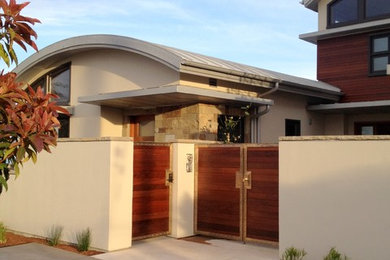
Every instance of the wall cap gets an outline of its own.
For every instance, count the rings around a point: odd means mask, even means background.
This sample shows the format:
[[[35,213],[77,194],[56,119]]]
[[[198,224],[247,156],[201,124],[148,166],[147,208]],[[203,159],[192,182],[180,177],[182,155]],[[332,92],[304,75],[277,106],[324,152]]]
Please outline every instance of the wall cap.
[[[73,142],[98,142],[115,141],[122,141],[126,142],[133,141],[133,138],[129,137],[98,137],[94,138],[58,138],[58,142],[64,143]]]
[[[345,136],[305,136],[283,137],[279,137],[279,141],[281,142],[290,141],[390,141],[390,135],[347,135]]]

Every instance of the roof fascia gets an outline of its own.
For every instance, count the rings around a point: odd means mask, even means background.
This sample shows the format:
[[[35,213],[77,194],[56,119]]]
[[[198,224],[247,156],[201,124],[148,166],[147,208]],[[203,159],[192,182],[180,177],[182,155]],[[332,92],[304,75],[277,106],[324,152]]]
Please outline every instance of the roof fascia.
[[[66,39],[55,43],[46,47],[30,56],[15,68],[13,71],[20,75],[41,62],[53,57],[66,53],[71,53],[85,50],[102,49],[106,48],[133,52],[150,58],[164,64],[169,67],[179,72],[181,62],[181,58],[160,47],[157,45],[146,42],[128,37],[117,36],[113,35],[87,35],[85,36],[80,36]]]
[[[380,101],[376,101],[354,102],[344,103],[326,104],[314,105],[308,106],[308,110],[312,111],[325,112],[329,112],[346,110],[361,109],[372,109],[384,107],[389,107],[390,109],[390,100],[384,100]]]
[[[318,12],[318,2],[321,0],[302,0],[301,3],[302,4],[307,8],[312,10],[313,11]]]
[[[305,86],[291,85],[287,83],[283,82],[278,90],[282,91],[295,94],[299,94],[301,95],[314,97],[321,98],[326,100],[335,101],[339,101],[341,96],[344,95],[340,92],[334,92],[323,90],[315,89],[311,89]]]

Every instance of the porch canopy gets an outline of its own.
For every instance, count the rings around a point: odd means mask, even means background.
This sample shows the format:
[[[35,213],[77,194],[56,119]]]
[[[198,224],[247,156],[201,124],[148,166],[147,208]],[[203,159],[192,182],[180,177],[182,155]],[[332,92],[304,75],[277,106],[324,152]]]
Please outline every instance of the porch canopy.
[[[311,111],[326,113],[362,113],[367,112],[365,113],[376,112],[390,112],[390,100],[384,100],[380,101],[372,101],[356,102],[342,103],[326,104],[314,105],[308,106],[308,110]]]
[[[149,109],[159,107],[163,107],[183,105],[188,105],[197,103],[218,104],[230,104],[234,105],[251,104],[255,106],[268,105],[273,105],[273,100],[247,96],[219,91],[180,85],[169,85],[160,87],[144,89],[107,93],[89,96],[83,96],[78,98],[78,102],[126,109]]]

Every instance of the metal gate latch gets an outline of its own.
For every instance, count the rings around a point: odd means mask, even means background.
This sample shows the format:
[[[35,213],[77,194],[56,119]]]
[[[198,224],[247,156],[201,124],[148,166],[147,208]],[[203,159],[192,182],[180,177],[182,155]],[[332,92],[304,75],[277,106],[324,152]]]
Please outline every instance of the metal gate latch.
[[[173,171],[168,169],[166,171],[166,180],[165,185],[168,186],[171,182],[172,184],[174,180],[173,175]]]

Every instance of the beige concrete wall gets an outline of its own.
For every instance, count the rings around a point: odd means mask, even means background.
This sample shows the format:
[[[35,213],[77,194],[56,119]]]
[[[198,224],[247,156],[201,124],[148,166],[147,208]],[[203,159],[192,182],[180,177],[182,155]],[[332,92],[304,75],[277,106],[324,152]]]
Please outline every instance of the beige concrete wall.
[[[327,135],[344,135],[345,133],[345,117],[347,117],[343,114],[328,114],[324,116],[325,120],[324,125],[325,125],[324,134]]]
[[[260,138],[261,143],[278,143],[278,138],[285,135],[285,119],[301,120],[301,135],[320,135],[324,134],[324,115],[307,111],[306,107],[307,105],[307,97],[286,93],[278,93],[278,94],[267,96],[267,98],[274,100],[274,104],[268,113],[260,117]]]
[[[101,132],[101,136],[110,137],[120,137],[123,135],[124,121],[124,117],[123,113],[121,109],[112,108],[108,107],[101,107],[101,121],[100,119],[101,125],[100,124]]]
[[[286,248],[292,246],[305,249],[308,253],[305,259],[310,260],[322,259],[332,246],[355,260],[380,260],[389,258],[388,247],[388,238],[390,230],[390,210],[388,198],[390,197],[390,136],[377,136],[370,139],[359,137],[340,137],[307,141],[303,140],[289,141],[281,140],[279,148],[279,165],[280,237],[280,254]]]
[[[0,196],[0,219],[11,230],[44,237],[48,237],[48,232],[53,225],[62,225],[64,230],[62,239],[67,242],[76,243],[76,233],[89,227],[92,233],[92,247],[104,250],[117,250],[131,246],[132,170],[133,142],[127,140],[105,140],[73,141],[59,142],[58,147],[53,150],[52,154],[44,153],[40,154],[36,166],[28,162],[24,167],[20,177],[16,180],[11,180],[9,184],[9,191]]]
[[[123,120],[121,112],[103,108],[101,112],[96,109],[91,109],[96,106],[78,104],[78,96],[84,96],[112,92],[149,88],[178,83],[180,74],[158,62],[140,55],[116,50],[99,50],[79,54],[71,58],[72,64],[72,69],[71,73],[72,81],[72,103],[75,107],[75,113],[73,118],[71,118],[71,137],[88,137],[111,136],[122,136],[122,125],[117,124]],[[85,112],[87,106],[92,108],[87,109],[88,113]]]
[[[333,0],[320,0],[318,4],[318,29],[319,31],[326,30],[327,26],[327,5]]]
[[[172,187],[172,207],[171,211],[172,221],[171,228],[172,226],[171,237],[180,238],[194,235],[194,182],[195,184],[194,167],[195,145],[191,143],[173,143],[173,173],[174,181]],[[187,161],[189,156],[192,156],[192,162]],[[188,162],[190,165],[186,166]]]

